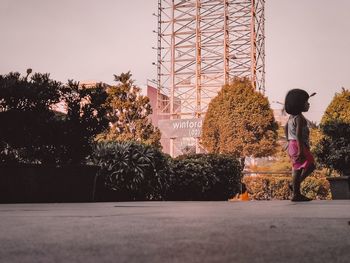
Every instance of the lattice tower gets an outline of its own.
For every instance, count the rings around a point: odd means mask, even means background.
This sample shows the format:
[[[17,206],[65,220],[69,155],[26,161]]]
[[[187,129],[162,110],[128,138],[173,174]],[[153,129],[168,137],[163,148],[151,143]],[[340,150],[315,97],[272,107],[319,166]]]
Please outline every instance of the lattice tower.
[[[221,87],[236,76],[250,78],[254,87],[260,92],[265,93],[265,69],[264,62],[265,56],[264,8],[265,0],[158,0],[158,28],[157,67],[158,103],[157,107],[159,115],[169,115],[170,119],[201,117],[206,113],[208,105],[212,98],[216,96]]]

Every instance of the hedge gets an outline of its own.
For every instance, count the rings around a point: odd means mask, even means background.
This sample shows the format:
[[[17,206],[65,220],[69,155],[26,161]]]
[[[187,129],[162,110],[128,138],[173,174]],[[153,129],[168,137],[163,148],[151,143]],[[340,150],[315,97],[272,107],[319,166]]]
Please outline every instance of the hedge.
[[[226,200],[238,193],[240,189],[241,171],[242,169],[239,161],[227,155],[213,154],[194,154],[190,155],[184,155],[170,161],[170,168],[171,172],[169,182],[166,199],[171,200]]]
[[[95,200],[102,201],[161,200],[227,200],[234,195],[239,192],[241,176],[241,166],[239,161],[226,155],[210,154],[200,154],[186,155],[173,159],[151,146],[142,144],[135,142],[111,142],[99,144],[95,150],[94,159],[94,164],[100,166],[99,177],[97,185],[97,191]]]
[[[255,176],[244,176],[242,181],[246,186],[250,197],[255,200],[269,200],[273,199],[282,200],[286,200],[290,199],[292,194],[289,188],[289,184],[291,184],[292,180],[291,176],[268,176],[259,175]],[[326,178],[319,178],[310,176],[302,183],[301,188],[301,192],[308,197],[313,199],[326,200],[331,199],[331,196],[329,183]]]

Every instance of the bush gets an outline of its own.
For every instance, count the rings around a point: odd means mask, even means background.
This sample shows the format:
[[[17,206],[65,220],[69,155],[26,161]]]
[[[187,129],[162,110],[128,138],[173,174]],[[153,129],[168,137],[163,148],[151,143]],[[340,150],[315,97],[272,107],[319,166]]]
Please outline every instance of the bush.
[[[132,141],[125,142],[103,142],[98,144],[95,149],[93,156],[93,163],[100,166],[99,175],[103,180],[106,187],[115,191],[114,197],[115,201],[144,200],[160,200],[164,199],[167,184],[166,177],[169,172],[168,158],[156,148],[152,146],[140,144]]]
[[[239,192],[240,186],[241,172],[242,168],[239,161],[227,155],[211,154],[195,154],[191,155],[183,155],[170,161],[171,172],[169,175],[169,184],[166,199],[169,200],[227,200],[232,196]]]
[[[226,200],[240,191],[241,169],[240,162],[226,155],[211,154],[207,155],[202,154],[192,155],[186,155],[173,159],[159,151],[156,147],[151,146],[129,141],[130,142],[104,142],[97,145],[95,150],[93,164],[100,166],[99,176],[103,182],[105,188],[113,190],[113,194],[109,193],[108,201],[154,200]],[[103,201],[107,199],[102,197]]]
[[[330,200],[331,198],[330,186],[328,180],[325,178],[317,178],[312,176],[307,178],[306,178],[304,182],[302,183],[301,190],[303,194],[310,198],[315,199],[326,200]]]
[[[325,167],[333,169],[342,174],[350,172],[350,136],[349,138],[350,130],[350,124],[338,121],[332,121],[328,122],[321,126],[322,131],[325,136],[321,140],[316,146],[315,151],[315,155],[317,159],[318,163]]]
[[[291,192],[289,188],[289,184],[293,181],[291,177],[281,176],[261,176],[244,176],[243,181],[247,188],[249,194],[252,199],[259,200],[271,200],[269,199],[287,200],[291,198]],[[308,197],[314,199],[320,199],[322,200],[327,199],[331,199],[329,187],[329,184],[325,177],[319,178],[312,176],[310,176],[302,183],[301,188],[301,192]]]

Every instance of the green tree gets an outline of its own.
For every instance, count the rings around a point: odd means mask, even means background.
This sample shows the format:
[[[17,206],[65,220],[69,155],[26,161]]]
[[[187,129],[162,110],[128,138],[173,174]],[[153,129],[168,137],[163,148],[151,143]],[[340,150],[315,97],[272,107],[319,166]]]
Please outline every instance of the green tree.
[[[60,97],[61,83],[54,81],[49,78],[49,74],[42,74],[36,73],[31,76],[31,80],[28,81],[28,77],[29,71],[26,77],[21,77],[18,72],[12,72],[6,75],[0,75],[0,135],[1,147],[0,151],[2,162],[38,162],[50,151],[52,147],[46,143],[49,139],[46,133],[49,127],[50,122],[54,119],[54,112],[49,110],[50,105],[59,102]]]
[[[29,80],[28,78],[31,71],[27,70],[27,77],[21,77],[19,73],[10,73],[6,75],[0,75],[0,162],[55,164],[58,165],[83,163],[86,157],[92,152],[91,144],[95,136],[106,128],[108,124],[103,107],[106,97],[106,93],[102,87],[97,87],[89,90],[79,87],[78,83],[71,81],[66,85],[51,79],[49,74],[34,73]],[[54,110],[58,102],[65,106],[67,112],[61,113]]]
[[[97,141],[135,141],[149,145],[152,145],[158,148],[161,148],[160,139],[161,135],[159,129],[153,126],[150,120],[149,115],[153,112],[149,102],[149,98],[140,94],[140,88],[136,86],[131,78],[131,73],[127,72],[120,75],[114,75],[115,79],[118,83],[116,86],[113,86],[108,89],[108,95],[107,104],[110,110],[109,110],[107,115],[110,122],[110,127],[108,131],[97,136]]]
[[[66,106],[67,113],[60,116],[62,117],[56,120],[56,128],[57,138],[60,138],[60,142],[56,142],[56,163],[72,164],[76,164],[81,162],[92,153],[94,141],[95,137],[100,133],[106,130],[108,126],[107,111],[105,104],[107,98],[107,94],[104,87],[100,84],[95,85],[97,86],[87,88],[72,80],[69,80],[67,85],[62,86],[61,100]]]
[[[331,170],[335,170],[340,173],[348,173],[350,169],[350,136],[349,138],[350,130],[350,91],[343,88],[341,93],[336,93],[333,99],[327,108],[321,120],[321,131],[322,133],[318,140],[314,150],[318,163]]]
[[[349,90],[342,88],[342,90],[340,93],[336,93],[333,99],[327,108],[323,116],[321,121],[321,125],[323,125],[327,123],[328,122],[334,121],[346,123],[350,123],[350,90]]]
[[[212,153],[221,153],[230,154],[243,159],[248,156],[259,157],[270,156],[275,152],[277,136],[277,124],[275,120],[267,98],[262,94],[254,90],[248,78],[235,78],[231,84],[225,85],[216,97],[210,103],[203,125],[203,133],[201,142],[206,149]]]

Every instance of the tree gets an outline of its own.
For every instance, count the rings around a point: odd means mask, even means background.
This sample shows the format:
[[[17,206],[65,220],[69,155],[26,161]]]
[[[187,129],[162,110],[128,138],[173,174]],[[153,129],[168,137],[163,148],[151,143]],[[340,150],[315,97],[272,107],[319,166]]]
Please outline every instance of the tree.
[[[341,93],[336,93],[333,99],[327,108],[323,116],[321,121],[321,125],[323,125],[327,123],[327,122],[338,121],[345,123],[350,123],[350,90],[347,90],[343,88],[342,89]]]
[[[349,138],[350,130],[350,91],[343,88],[341,93],[336,93],[333,99],[327,108],[321,120],[321,129],[322,135],[319,139],[314,151],[318,162],[322,166],[332,170],[335,170],[340,173],[350,172],[350,136]]]
[[[49,139],[46,132],[49,127],[49,123],[54,119],[54,112],[49,110],[50,105],[59,102],[60,96],[61,83],[54,81],[49,78],[49,74],[33,74],[29,82],[27,78],[30,73],[28,69],[28,73],[26,77],[21,77],[19,73],[10,73],[6,75],[0,75],[0,121],[1,125],[0,132],[1,143],[0,148],[2,162],[36,162],[40,161],[42,156],[47,154],[51,148],[43,143]]]
[[[96,86],[87,88],[72,80],[69,80],[67,85],[62,88],[61,100],[66,106],[66,114],[63,114],[56,122],[56,128],[57,138],[61,140],[56,142],[56,158],[55,163],[71,164],[76,164],[81,162],[92,153],[94,141],[96,136],[107,129],[108,125],[106,102],[107,96],[105,89],[101,84],[97,84]]]
[[[75,82],[71,81],[66,85],[51,79],[49,74],[34,73],[28,81],[31,70],[27,70],[27,77],[21,77],[19,73],[10,73],[6,75],[0,75],[0,162],[53,164],[57,165],[82,163],[91,152],[93,138],[107,127],[109,121],[105,118],[104,105],[107,95],[102,87],[96,87],[92,89],[86,89]],[[58,112],[53,109],[59,102],[66,106],[66,112]]]
[[[248,156],[259,157],[269,156],[273,154],[276,148],[277,132],[278,126],[274,119],[273,113],[266,97],[253,89],[249,79],[245,78],[235,78],[231,84],[224,86],[217,96],[213,99],[209,105],[208,111],[204,119],[201,142],[206,149],[212,153],[226,153],[243,159]]]
[[[130,72],[120,74],[119,76],[114,74],[115,80],[119,83],[115,86],[113,86],[108,89],[108,95],[107,104],[110,109],[107,114],[110,122],[110,127],[108,131],[99,135],[97,138],[98,141],[135,141],[160,148],[161,148],[160,139],[161,135],[159,129],[153,126],[148,116],[152,113],[151,105],[150,105],[148,97],[140,95],[140,88],[134,85]]]

